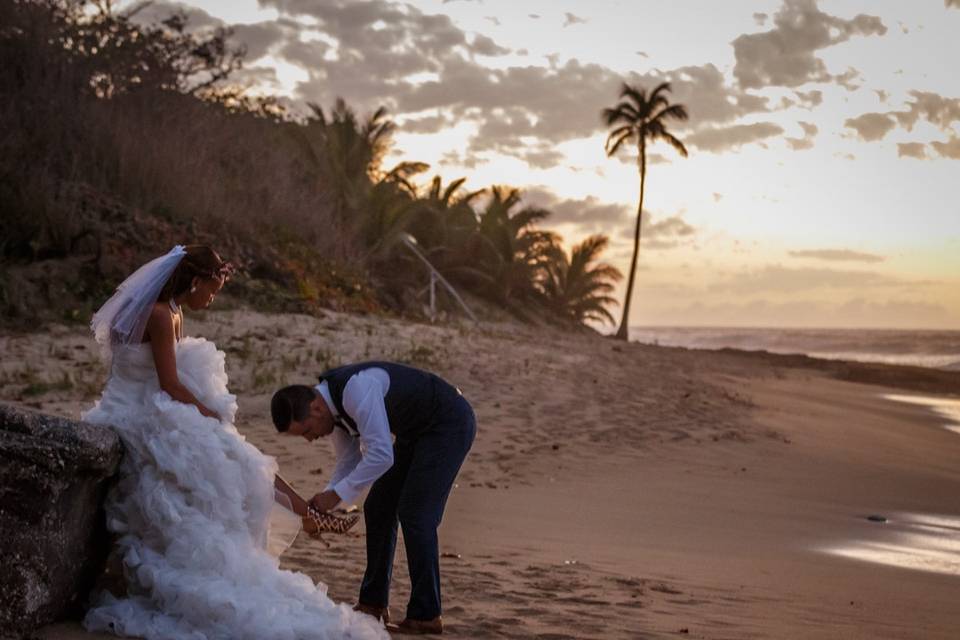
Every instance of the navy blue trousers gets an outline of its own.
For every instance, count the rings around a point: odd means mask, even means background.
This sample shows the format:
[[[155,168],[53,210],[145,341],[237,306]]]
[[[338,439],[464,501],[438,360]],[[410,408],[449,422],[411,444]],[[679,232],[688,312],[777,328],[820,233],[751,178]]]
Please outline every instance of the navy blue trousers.
[[[406,612],[406,618],[417,620],[432,620],[441,614],[441,603],[438,536],[437,529],[441,521],[447,499],[455,478],[473,442],[476,431],[476,420],[471,406],[459,393],[452,389],[445,396],[428,429],[413,440],[398,439],[394,446],[394,462],[391,468],[373,484],[364,505],[366,531],[367,565],[359,593],[359,603],[382,607],[388,606],[398,523],[402,529],[411,584],[411,593]]]

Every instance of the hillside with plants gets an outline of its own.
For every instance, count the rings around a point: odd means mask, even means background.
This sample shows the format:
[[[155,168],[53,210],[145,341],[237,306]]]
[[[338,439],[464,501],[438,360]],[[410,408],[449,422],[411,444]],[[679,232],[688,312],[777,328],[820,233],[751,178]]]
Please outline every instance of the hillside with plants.
[[[307,115],[295,115],[271,97],[250,97],[230,83],[232,74],[242,67],[244,50],[230,47],[227,30],[190,34],[183,14],[147,27],[101,3],[78,0],[0,0],[0,255],[0,308],[4,325],[15,327],[62,320],[83,322],[132,268],[178,243],[209,243],[240,267],[229,293],[243,304],[265,310],[313,312],[321,308],[423,316],[430,272],[409,247],[412,243],[455,288],[481,309],[505,312],[522,320],[572,326],[612,321],[613,291],[621,273],[600,260],[607,238],[594,235],[566,252],[558,235],[541,227],[551,212],[525,204],[521,192],[504,184],[470,189],[466,177],[431,176],[428,165],[412,160],[384,166],[396,126],[384,109],[362,116],[341,100],[331,107],[310,104]],[[455,300],[442,288],[436,290],[438,310],[456,314]]]

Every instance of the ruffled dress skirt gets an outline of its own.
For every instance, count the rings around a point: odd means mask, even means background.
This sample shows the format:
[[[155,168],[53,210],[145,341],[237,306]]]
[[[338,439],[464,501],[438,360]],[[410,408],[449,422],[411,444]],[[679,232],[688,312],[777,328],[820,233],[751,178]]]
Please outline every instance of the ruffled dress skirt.
[[[118,538],[128,595],[119,599],[104,590],[83,619],[86,629],[158,640],[301,640],[345,638],[368,639],[389,637],[380,623],[328,598],[325,584],[315,585],[307,575],[280,569],[278,555],[287,545],[270,526],[278,521],[273,485],[277,462],[245,441],[232,424],[237,408],[235,397],[228,392],[223,353],[204,339],[185,338],[175,346],[179,379],[200,401],[223,417],[223,422],[202,416],[194,406],[177,402],[159,388],[150,345],[115,348],[109,381],[98,403],[81,417],[88,422],[111,425],[126,445],[118,483],[107,496],[107,526]]]

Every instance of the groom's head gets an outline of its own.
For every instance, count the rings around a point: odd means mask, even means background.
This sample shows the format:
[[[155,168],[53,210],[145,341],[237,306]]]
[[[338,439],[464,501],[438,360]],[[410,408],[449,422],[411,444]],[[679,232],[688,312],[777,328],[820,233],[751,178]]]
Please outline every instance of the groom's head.
[[[313,388],[303,385],[291,385],[276,391],[271,402],[271,413],[274,424],[279,433],[295,436],[300,436],[309,441],[328,435],[332,432],[334,425],[333,417],[322,396]]]

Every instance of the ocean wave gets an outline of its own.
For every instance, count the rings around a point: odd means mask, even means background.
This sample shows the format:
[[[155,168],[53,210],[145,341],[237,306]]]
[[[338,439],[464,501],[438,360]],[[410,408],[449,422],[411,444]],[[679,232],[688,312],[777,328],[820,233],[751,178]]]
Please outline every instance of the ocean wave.
[[[700,349],[715,349],[730,348],[755,351],[760,350],[776,353],[803,354],[819,358],[916,366],[956,371],[960,370],[960,331],[811,329],[653,327],[637,327],[631,329],[632,336],[637,342]]]

